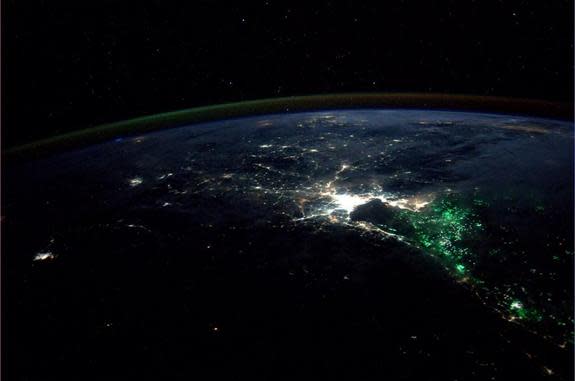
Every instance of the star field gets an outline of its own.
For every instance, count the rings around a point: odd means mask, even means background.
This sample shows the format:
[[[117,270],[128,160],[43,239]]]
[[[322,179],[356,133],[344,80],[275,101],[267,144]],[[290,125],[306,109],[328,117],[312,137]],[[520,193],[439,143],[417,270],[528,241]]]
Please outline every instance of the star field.
[[[322,93],[376,91],[442,92],[516,96],[568,101],[572,99],[573,65],[572,2],[563,0],[550,2],[512,1],[444,1],[437,3],[414,1],[371,2],[337,1],[313,2],[305,5],[273,0],[235,3],[169,1],[115,2],[111,1],[49,2],[35,0],[24,3],[12,1],[5,2],[5,50],[11,54],[5,54],[5,124],[12,127],[4,129],[4,145],[20,143],[82,127],[165,111],[224,102],[270,97]]]

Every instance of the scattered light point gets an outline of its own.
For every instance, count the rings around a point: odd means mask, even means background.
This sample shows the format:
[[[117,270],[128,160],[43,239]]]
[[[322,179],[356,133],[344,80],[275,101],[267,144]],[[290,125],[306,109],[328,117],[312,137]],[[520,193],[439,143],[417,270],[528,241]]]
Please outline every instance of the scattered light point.
[[[34,260],[35,261],[44,261],[51,260],[55,259],[55,255],[52,252],[48,251],[46,252],[40,252],[35,255]]]
[[[141,185],[143,183],[143,179],[139,177],[136,177],[129,180],[129,184],[131,187],[135,187]]]

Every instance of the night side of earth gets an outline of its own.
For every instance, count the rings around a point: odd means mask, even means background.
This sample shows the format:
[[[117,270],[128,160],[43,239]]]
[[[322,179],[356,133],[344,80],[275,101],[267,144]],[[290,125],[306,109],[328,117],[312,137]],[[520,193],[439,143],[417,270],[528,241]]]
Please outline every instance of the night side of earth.
[[[5,285],[5,348],[4,365],[14,379],[28,380],[103,379],[158,375],[165,379],[247,379],[532,380],[568,380],[573,378],[573,192],[573,124],[567,121],[515,115],[417,109],[339,109],[250,116],[205,122],[134,135],[117,136],[106,141],[36,159],[16,161],[4,168],[3,220]]]

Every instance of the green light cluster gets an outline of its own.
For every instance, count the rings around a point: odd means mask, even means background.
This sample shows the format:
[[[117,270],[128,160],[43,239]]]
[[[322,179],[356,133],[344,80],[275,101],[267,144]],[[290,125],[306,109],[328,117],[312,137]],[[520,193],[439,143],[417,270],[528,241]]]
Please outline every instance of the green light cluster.
[[[466,275],[475,263],[475,256],[468,244],[483,230],[483,226],[471,209],[457,205],[454,201],[446,198],[435,202],[425,209],[418,212],[402,211],[400,218],[411,228],[407,236],[426,251],[442,260],[442,262],[459,274]]]
[[[458,272],[461,273],[465,273],[466,271],[466,267],[462,264],[457,264],[455,267]]]
[[[526,307],[520,300],[515,300],[510,303],[509,307],[509,311],[510,315],[516,318],[524,320],[539,321],[543,318],[541,314],[534,309]]]
[[[508,242],[520,242],[522,232],[509,229],[498,223],[506,210],[500,210],[493,225],[493,200],[483,201],[477,194],[469,195],[445,193],[419,210],[412,210],[395,208],[393,214],[381,223],[382,227],[403,237],[406,241],[432,256],[449,271],[454,278],[472,288],[484,304],[488,305],[500,314],[502,318],[527,327],[533,332],[553,337],[558,342],[572,342],[568,322],[572,320],[572,311],[563,311],[561,305],[553,302],[558,296],[540,292],[536,287],[538,279],[534,279],[535,273],[539,277],[554,275],[558,270],[537,268],[537,263],[529,264],[529,256],[524,254],[528,248],[522,247],[518,244],[508,245]],[[509,277],[493,270],[497,266],[507,265],[509,263],[517,263],[513,276]],[[563,263],[564,257],[555,251],[548,254],[554,265]],[[573,255],[573,251],[569,246],[563,250],[567,256]],[[521,263],[515,256],[522,253]]]
[[[480,254],[474,245],[481,241],[485,232],[485,228],[478,214],[480,208],[490,205],[477,198],[468,202],[449,195],[435,201],[426,208],[419,211],[402,210],[395,221],[396,226],[401,226],[402,233],[413,243],[435,257],[444,265],[451,270],[454,276],[461,279],[466,278],[475,285],[485,287],[485,282],[474,277],[474,270]],[[502,308],[504,314],[521,321],[539,322],[544,318],[537,310],[516,299],[503,303]],[[489,250],[488,255],[500,255],[501,251],[498,247]],[[500,295],[502,301],[510,296]]]

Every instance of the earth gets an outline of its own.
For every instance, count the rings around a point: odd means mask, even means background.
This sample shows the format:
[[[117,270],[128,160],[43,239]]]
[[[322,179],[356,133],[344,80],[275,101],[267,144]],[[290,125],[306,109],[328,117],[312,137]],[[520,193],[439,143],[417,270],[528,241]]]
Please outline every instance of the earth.
[[[573,379],[573,126],[571,122],[512,115],[425,110],[357,109],[274,114],[216,121],[117,138],[106,142],[6,166],[3,173],[4,367],[10,380],[163,378],[168,379],[317,379],[462,380]]]

